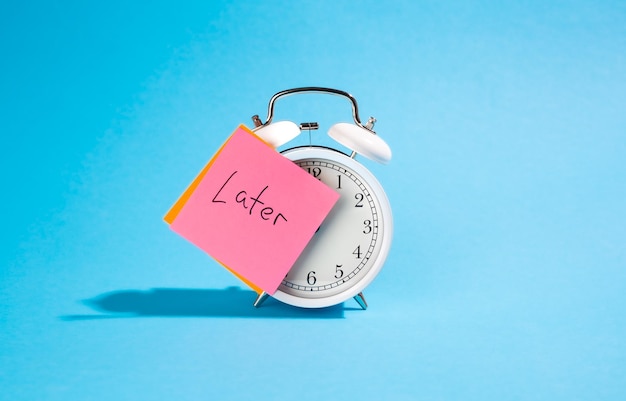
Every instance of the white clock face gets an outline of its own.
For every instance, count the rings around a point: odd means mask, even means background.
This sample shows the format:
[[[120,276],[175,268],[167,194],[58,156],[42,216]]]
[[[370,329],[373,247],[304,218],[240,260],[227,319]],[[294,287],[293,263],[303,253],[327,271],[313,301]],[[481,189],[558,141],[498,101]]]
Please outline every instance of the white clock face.
[[[305,307],[321,307],[337,304],[356,295],[368,285],[382,267],[390,246],[392,229],[392,220],[390,207],[384,191],[372,174],[360,164],[342,153],[330,149],[318,147],[303,147],[289,150],[282,153],[310,174],[338,192],[341,196],[335,205],[283,281],[274,297],[289,304]]]

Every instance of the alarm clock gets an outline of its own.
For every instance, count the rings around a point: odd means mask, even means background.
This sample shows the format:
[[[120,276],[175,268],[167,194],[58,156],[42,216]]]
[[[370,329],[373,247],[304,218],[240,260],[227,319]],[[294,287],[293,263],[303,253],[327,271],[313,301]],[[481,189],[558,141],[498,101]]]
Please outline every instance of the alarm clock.
[[[357,101],[351,94],[337,89],[316,87],[305,87],[285,90],[275,94],[269,101],[267,118],[264,123],[257,115],[252,117],[255,127],[252,131],[263,140],[276,148],[286,144],[305,130],[319,129],[316,122],[297,124],[290,121],[273,122],[274,104],[279,98],[290,95],[306,93],[321,93],[342,96],[351,102],[354,123],[336,123],[327,132],[335,141],[351,150],[350,155],[329,147],[311,145],[291,148],[280,152],[287,158],[340,194],[340,198],[323,222],[273,295],[275,299],[294,306],[308,308],[320,308],[339,304],[353,297],[363,309],[368,309],[363,291],[379,273],[389,253],[392,239],[393,227],[392,211],[383,187],[369,170],[355,159],[358,154],[380,163],[388,163],[391,159],[391,149],[373,130],[375,120],[372,116],[365,125],[360,122]],[[254,307],[259,307],[269,295],[263,291],[254,302]]]

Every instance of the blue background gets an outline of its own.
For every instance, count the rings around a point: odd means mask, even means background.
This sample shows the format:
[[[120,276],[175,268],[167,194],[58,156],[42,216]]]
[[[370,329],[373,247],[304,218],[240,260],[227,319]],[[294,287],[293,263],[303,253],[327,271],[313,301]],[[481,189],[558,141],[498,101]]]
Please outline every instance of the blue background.
[[[623,400],[626,396],[626,5],[618,1],[430,2],[334,1],[312,2],[3,2],[0,6],[0,111],[3,223],[0,268],[0,400],[321,399],[466,400]],[[376,131],[390,144],[395,157],[387,167],[364,161],[385,187],[394,209],[395,237],[388,263],[366,293],[371,308],[361,312],[353,301],[321,311],[302,311],[270,300],[259,310],[252,309],[253,293],[199,250],[169,230],[161,217],[233,128],[258,113],[264,119],[269,97],[282,89],[311,85],[349,90],[358,100],[364,118],[377,117]],[[277,102],[277,119],[321,122],[313,141],[321,144],[330,123],[350,120],[349,104],[341,98],[311,94]]]

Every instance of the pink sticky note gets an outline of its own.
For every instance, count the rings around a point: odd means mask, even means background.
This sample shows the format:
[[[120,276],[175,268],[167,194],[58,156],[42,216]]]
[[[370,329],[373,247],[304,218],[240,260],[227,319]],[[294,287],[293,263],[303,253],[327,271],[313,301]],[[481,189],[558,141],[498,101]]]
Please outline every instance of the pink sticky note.
[[[339,197],[337,193],[268,146],[243,127],[239,127],[216,156],[212,164],[175,218],[170,227],[176,232],[208,253],[235,273],[270,294],[274,293],[283,279]]]

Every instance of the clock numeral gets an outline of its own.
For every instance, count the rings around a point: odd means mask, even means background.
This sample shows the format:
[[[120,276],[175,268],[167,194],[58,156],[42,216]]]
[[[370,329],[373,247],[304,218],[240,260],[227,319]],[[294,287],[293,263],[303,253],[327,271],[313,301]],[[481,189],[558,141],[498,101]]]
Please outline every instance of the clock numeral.
[[[310,271],[307,276],[307,283],[310,285],[315,285],[315,284],[317,280],[315,276],[316,272],[314,271]]]
[[[364,220],[364,224],[365,226],[363,230],[363,232],[364,234],[368,234],[372,232],[372,224],[371,220]]]
[[[355,207],[363,207],[363,204],[364,196],[362,193],[358,193],[355,195],[355,199],[357,199],[357,204],[356,202]]]
[[[338,279],[342,278],[344,273],[345,272],[341,269],[342,265],[338,264],[336,266],[336,271],[335,278]]]
[[[337,174],[338,180],[338,182],[337,189],[341,189],[341,179],[342,177],[340,173],[338,176]]]
[[[318,178],[321,174],[321,169],[318,167],[307,167],[307,172],[312,175],[315,178],[321,179],[319,178]]]
[[[352,254],[356,256],[357,259],[361,259],[362,253],[359,245],[352,253]]]

